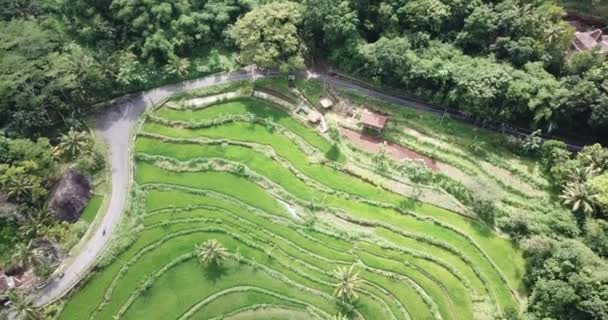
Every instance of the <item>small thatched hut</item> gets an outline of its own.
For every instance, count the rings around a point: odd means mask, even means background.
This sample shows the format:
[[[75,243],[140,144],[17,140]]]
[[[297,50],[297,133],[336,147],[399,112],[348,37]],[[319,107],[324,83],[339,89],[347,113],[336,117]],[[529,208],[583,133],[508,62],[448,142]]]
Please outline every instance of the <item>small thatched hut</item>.
[[[71,222],[76,222],[80,217],[81,212],[86,206],[92,195],[91,185],[89,179],[75,170],[69,169],[63,176],[56,186],[52,194],[51,199],[49,204],[49,208],[53,215],[59,220]]]

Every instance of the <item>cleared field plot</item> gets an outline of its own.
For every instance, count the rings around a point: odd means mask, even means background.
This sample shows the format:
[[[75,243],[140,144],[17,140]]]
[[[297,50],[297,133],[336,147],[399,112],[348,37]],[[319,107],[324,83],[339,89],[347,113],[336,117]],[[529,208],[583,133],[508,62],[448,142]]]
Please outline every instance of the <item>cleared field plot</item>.
[[[508,310],[519,310],[524,262],[520,252],[507,240],[498,236],[482,223],[426,203],[418,203],[399,194],[392,193],[341,171],[340,167],[350,161],[329,138],[320,135],[281,109],[261,100],[239,99],[196,110],[160,108],[142,126],[135,145],[135,188],[141,196],[133,196],[131,207],[137,209],[133,241],[90,277],[65,303],[59,319],[328,319],[340,313],[352,319],[495,319]],[[227,252],[221,264],[204,264],[199,261],[197,246],[215,239]],[[356,297],[346,298],[335,294],[338,283],[336,269],[351,269],[358,280],[351,282]],[[404,210],[403,202],[412,204]]]

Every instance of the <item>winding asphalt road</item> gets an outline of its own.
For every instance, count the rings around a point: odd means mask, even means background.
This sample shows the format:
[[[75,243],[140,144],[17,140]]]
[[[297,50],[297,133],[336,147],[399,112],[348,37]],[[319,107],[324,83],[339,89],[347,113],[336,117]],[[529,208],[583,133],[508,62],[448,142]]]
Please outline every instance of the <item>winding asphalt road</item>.
[[[96,134],[101,137],[107,145],[109,161],[111,172],[111,195],[101,222],[96,230],[83,246],[78,255],[71,259],[70,264],[63,268],[63,278],[56,277],[39,291],[34,299],[36,306],[43,306],[53,302],[71,290],[94,265],[100,255],[108,243],[111,236],[117,227],[126,208],[127,200],[132,174],[130,157],[131,153],[131,135],[138,118],[147,108],[153,107],[167,98],[177,93],[229,82],[251,79],[252,74],[247,72],[234,72],[236,73],[214,75],[203,78],[165,86],[136,94],[126,96],[116,99],[112,106],[106,109],[97,115],[97,121]],[[255,74],[256,78],[265,75]]]

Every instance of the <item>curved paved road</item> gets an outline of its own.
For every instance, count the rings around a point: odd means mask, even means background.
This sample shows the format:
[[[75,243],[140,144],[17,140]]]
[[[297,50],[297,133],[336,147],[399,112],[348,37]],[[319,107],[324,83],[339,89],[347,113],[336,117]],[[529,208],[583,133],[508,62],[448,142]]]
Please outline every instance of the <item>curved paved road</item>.
[[[210,86],[235,81],[251,79],[251,73],[241,72],[227,74],[218,74],[199,79],[164,86],[137,94],[125,96],[117,99],[112,106],[100,113],[97,117],[96,134],[103,138],[108,148],[109,163],[111,171],[111,194],[106,211],[98,228],[83,246],[78,255],[71,259],[71,264],[64,268],[64,276],[53,280],[40,290],[35,299],[36,305],[41,306],[48,304],[61,297],[74,287],[86,272],[93,266],[100,254],[104,249],[121,219],[122,213],[125,210],[131,177],[130,158],[131,134],[139,116],[148,108],[154,106],[176,93]],[[256,78],[264,75],[256,74]]]

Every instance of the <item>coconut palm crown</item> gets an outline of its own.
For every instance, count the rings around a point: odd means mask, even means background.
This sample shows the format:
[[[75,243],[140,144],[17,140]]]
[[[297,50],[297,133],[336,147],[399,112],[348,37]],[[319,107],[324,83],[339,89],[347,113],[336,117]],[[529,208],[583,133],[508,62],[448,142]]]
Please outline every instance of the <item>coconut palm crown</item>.
[[[357,297],[356,291],[361,281],[358,275],[358,272],[354,272],[354,264],[349,267],[339,267],[334,271],[334,275],[338,280],[334,294],[337,298],[348,300],[356,300],[358,296]]]
[[[11,290],[5,293],[4,298],[10,300],[9,307],[15,319],[22,320],[38,320],[43,319],[39,309],[35,307],[32,300],[28,298],[22,293],[14,290]]]
[[[579,211],[579,210],[585,214],[589,214],[593,213],[594,209],[593,203],[597,200],[598,196],[597,192],[587,183],[569,183],[564,189],[563,193],[560,197],[563,201],[564,205],[568,206],[574,211]]]
[[[341,313],[339,313],[335,315],[330,319],[333,320],[348,320],[348,318],[344,315]]]
[[[217,240],[211,239],[206,242],[201,244],[198,248],[197,255],[201,264],[206,265],[219,265],[228,256],[228,252]]]
[[[77,131],[73,128],[69,128],[71,129],[66,133],[61,136],[58,146],[61,151],[68,154],[73,157],[89,149],[90,147],[90,137],[86,132],[82,131]]]

